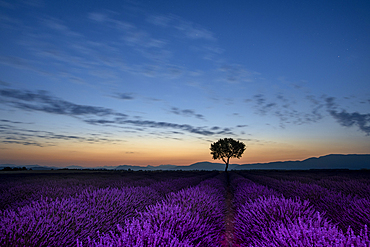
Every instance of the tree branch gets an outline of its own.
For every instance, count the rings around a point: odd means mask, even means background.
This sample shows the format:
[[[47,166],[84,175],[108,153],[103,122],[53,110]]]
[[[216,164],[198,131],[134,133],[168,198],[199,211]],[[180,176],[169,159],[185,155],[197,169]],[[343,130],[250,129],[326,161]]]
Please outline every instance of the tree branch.
[[[221,157],[221,158],[224,162],[226,165],[227,163],[224,158],[225,157]]]

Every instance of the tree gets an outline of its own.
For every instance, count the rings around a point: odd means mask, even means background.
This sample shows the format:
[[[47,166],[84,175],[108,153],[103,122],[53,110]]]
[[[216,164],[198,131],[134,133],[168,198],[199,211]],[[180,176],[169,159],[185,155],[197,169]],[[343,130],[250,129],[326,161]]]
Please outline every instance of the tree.
[[[210,149],[213,156],[212,158],[216,160],[217,159],[221,159],[225,162],[226,166],[225,168],[225,172],[227,172],[228,167],[230,158],[237,158],[239,159],[242,155],[246,148],[245,144],[243,142],[237,141],[231,138],[224,138],[212,144]]]

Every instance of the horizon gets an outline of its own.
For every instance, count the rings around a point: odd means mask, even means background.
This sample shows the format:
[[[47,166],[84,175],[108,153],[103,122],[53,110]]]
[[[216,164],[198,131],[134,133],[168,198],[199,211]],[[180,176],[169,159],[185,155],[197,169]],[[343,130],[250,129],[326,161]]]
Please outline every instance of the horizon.
[[[368,1],[344,2],[315,0],[310,2],[272,1],[245,2],[216,0],[209,4],[205,1],[186,0],[130,1],[88,2],[84,1],[4,0],[0,2],[0,130],[0,163],[27,165],[34,164],[56,166],[117,166],[121,164],[140,166],[168,164],[178,165],[191,164],[199,161],[214,162],[209,149],[211,144],[222,138],[228,137],[244,142],[247,147],[241,159],[230,159],[233,164],[265,163],[280,161],[293,161],[333,154],[370,154],[370,148],[370,35],[370,5]]]
[[[189,164],[177,165],[170,164],[150,165],[145,165],[139,166],[141,165],[125,164],[121,164],[114,166],[102,165],[91,167],[92,166],[69,165],[61,166],[43,165],[35,164],[31,164],[23,165],[28,167],[35,166],[43,167],[58,168],[62,169],[70,167],[80,167],[83,169],[93,169],[97,168],[100,169],[108,166],[107,170],[114,168],[127,166],[130,167],[140,167],[144,168],[151,167],[156,168],[161,166],[182,167],[189,167],[193,165],[208,163],[212,164],[221,165],[226,165],[222,162],[218,162],[215,160],[214,162],[206,161],[200,161]],[[289,160],[283,161],[279,160],[270,162],[244,163],[243,164],[237,163],[230,163],[229,166],[249,165],[253,166],[254,165],[266,165],[274,163],[297,162],[303,162],[312,159],[316,159],[325,158],[329,156],[361,156],[363,155],[370,156],[370,152],[369,154],[329,154],[321,156],[315,157],[309,157],[304,159],[298,160]],[[5,167],[9,165],[16,167],[22,167],[22,165],[12,164],[0,164],[1,167]],[[347,166],[349,167],[344,169],[351,169],[351,167]],[[283,168],[277,168],[280,169],[285,169]],[[321,168],[324,169],[329,169],[327,168]],[[331,168],[334,169],[339,169],[337,168]],[[269,169],[271,168],[265,167]],[[75,168],[71,168],[69,169],[73,169]],[[77,168],[76,169],[81,169]]]

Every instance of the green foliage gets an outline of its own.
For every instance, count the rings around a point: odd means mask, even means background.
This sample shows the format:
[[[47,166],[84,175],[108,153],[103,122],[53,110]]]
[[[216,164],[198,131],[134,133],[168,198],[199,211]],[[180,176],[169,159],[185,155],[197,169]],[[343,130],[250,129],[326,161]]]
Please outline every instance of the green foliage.
[[[212,144],[210,149],[211,151],[212,158],[216,160],[217,159],[221,159],[225,162],[226,166],[225,172],[227,170],[230,158],[240,158],[245,150],[246,148],[245,144],[243,142],[237,141],[231,138],[224,138]]]

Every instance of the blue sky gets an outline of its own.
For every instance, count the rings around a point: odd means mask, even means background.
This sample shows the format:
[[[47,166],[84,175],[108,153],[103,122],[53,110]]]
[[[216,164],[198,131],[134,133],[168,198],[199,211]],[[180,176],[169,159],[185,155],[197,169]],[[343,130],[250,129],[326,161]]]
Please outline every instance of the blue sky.
[[[209,145],[220,138],[229,137],[243,141],[248,147],[242,158],[235,163],[249,163],[301,159],[333,153],[370,153],[370,113],[370,14],[370,2],[364,1],[78,1],[4,1],[0,2],[1,45],[0,50],[0,163],[70,165],[110,165],[127,164],[148,165],[171,164],[185,165],[204,160],[211,161]]]

